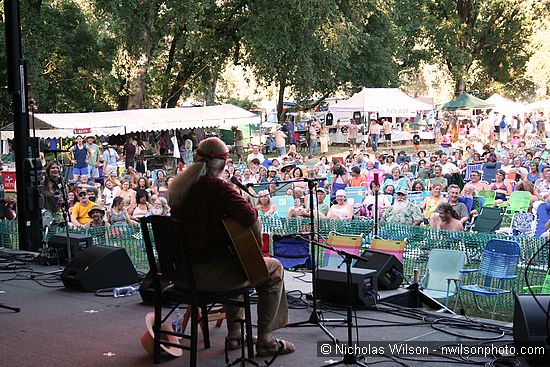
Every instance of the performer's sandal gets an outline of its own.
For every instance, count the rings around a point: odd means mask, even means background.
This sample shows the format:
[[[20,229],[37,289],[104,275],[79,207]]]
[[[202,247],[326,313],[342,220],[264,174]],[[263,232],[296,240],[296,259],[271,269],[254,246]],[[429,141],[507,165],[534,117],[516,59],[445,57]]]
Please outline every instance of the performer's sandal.
[[[258,342],[256,346],[256,357],[263,357],[272,356],[278,354],[288,354],[294,352],[295,348],[294,344],[288,341],[281,339],[274,338],[270,343],[264,343]]]
[[[226,337],[226,341],[227,349],[230,351],[236,350],[240,348],[241,346],[241,338],[239,337]],[[253,344],[257,344],[257,336],[253,335],[252,340]]]

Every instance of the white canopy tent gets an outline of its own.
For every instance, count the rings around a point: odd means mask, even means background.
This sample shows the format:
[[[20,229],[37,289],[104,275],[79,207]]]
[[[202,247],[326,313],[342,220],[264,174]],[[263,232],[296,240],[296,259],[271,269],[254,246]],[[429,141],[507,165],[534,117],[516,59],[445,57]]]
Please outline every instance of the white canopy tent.
[[[550,99],[547,99],[543,100],[537,101],[527,105],[525,108],[527,111],[546,110],[550,110]]]
[[[339,101],[329,106],[329,110],[334,113],[341,113],[346,112],[351,113],[358,111],[364,113],[374,112],[378,113],[380,117],[408,117],[415,116],[418,111],[425,111],[432,110],[433,106],[416,100],[397,88],[363,88],[363,90],[355,94],[347,100]]]
[[[502,114],[506,114],[508,115],[521,113],[525,111],[525,105],[515,102],[504,97],[498,94],[494,94],[485,101],[495,105],[492,111],[496,111]]]
[[[236,106],[227,104],[213,106],[181,108],[151,109],[128,110],[103,112],[35,114],[36,136],[47,138],[56,138],[73,137],[77,135],[113,135],[149,131],[156,131],[186,128],[206,128],[219,127],[229,129],[232,125],[245,124],[255,124],[261,122],[261,117],[255,114]],[[0,131],[0,139],[13,138],[13,131]],[[37,127],[46,127],[41,130]]]

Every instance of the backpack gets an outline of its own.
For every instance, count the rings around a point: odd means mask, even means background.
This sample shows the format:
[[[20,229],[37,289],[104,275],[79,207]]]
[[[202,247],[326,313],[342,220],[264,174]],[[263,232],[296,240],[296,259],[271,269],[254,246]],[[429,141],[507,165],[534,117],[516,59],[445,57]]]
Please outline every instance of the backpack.
[[[505,129],[507,125],[506,124],[505,120],[501,120],[499,127],[502,129]]]

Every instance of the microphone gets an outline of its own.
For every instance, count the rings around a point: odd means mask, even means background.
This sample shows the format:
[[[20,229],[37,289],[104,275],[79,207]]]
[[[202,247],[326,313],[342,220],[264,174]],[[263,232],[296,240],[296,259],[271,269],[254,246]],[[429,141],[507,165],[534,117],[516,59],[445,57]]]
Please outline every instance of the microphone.
[[[242,184],[236,176],[232,176],[230,179],[230,181],[234,184],[242,191],[243,191],[251,196],[255,198],[257,197],[256,195],[250,192],[246,186]]]

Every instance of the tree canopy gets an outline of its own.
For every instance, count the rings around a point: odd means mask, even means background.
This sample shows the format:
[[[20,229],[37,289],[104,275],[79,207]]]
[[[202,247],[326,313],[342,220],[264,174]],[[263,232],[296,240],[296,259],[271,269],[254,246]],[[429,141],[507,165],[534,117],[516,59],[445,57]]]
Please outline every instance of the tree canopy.
[[[100,111],[104,110],[176,106],[183,99],[190,97],[209,103],[222,102],[219,98],[236,99],[226,93],[221,98],[216,89],[225,68],[236,64],[250,71],[260,86],[278,89],[278,105],[281,118],[283,98],[293,96],[298,100],[297,108],[308,109],[338,91],[353,92],[362,87],[397,87],[405,72],[410,76],[424,64],[437,64],[446,66],[457,90],[478,90],[481,94],[504,90],[510,95],[524,95],[534,88],[532,66],[528,74],[526,65],[532,54],[540,55],[540,49],[548,45],[540,38],[531,38],[535,25],[548,21],[548,8],[533,0],[526,4],[520,0],[238,0],[189,0],[185,1],[159,0],[20,0],[24,58],[28,61],[30,93],[40,112]],[[7,93],[6,57],[1,55],[0,67],[0,125],[11,121],[10,99]],[[0,45],[5,49],[4,27],[2,23]],[[538,64],[545,65],[545,60],[539,58]]]

